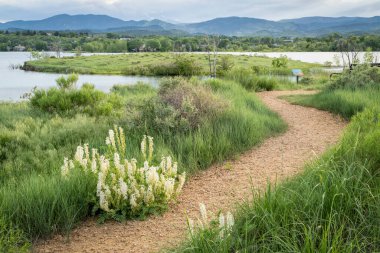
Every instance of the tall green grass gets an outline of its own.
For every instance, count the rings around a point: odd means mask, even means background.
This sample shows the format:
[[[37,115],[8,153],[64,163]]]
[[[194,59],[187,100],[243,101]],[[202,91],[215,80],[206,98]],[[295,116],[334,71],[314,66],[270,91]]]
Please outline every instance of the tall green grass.
[[[114,117],[93,117],[78,114],[74,117],[64,117],[30,109],[29,104],[0,104],[0,111],[4,112],[0,118],[0,178],[2,182],[0,189],[0,219],[21,229],[30,240],[47,237],[56,232],[68,232],[78,221],[91,214],[95,193],[91,191],[96,188],[92,180],[79,176],[63,180],[60,176],[60,169],[64,157],[72,157],[77,145],[87,143],[101,151],[105,148],[105,138],[108,130],[114,123],[126,129],[127,153],[136,158],[140,155],[139,145],[143,134],[148,134],[154,137],[156,160],[160,159],[162,155],[171,155],[178,163],[181,171],[192,172],[206,168],[215,162],[221,161],[256,145],[271,135],[277,134],[285,130],[286,125],[279,117],[264,106],[254,94],[248,92],[240,85],[231,81],[211,80],[204,83],[214,93],[226,101],[226,109],[217,117],[205,121],[196,128],[186,132],[156,132],[144,127],[132,128],[126,116]],[[124,97],[125,107],[131,102],[144,103],[145,99],[149,99],[156,96],[156,92],[144,86],[138,86],[135,90],[118,86],[113,90]]]
[[[348,119],[359,112],[363,111],[365,108],[380,107],[380,88],[376,87],[367,87],[369,88],[355,89],[326,89],[319,93],[312,95],[301,95],[287,96],[286,99],[292,103],[307,106],[314,107],[320,109],[329,111],[334,113],[339,114]]]
[[[230,236],[219,238],[219,229],[215,226],[197,233],[181,248],[176,251],[181,252],[350,252],[378,252],[380,248],[380,149],[380,115],[378,111],[368,110],[354,117],[339,144],[317,161],[307,166],[305,172],[298,176],[278,185],[269,186],[266,192],[262,194],[254,192],[253,201],[247,201],[241,205],[235,215],[236,221]]]

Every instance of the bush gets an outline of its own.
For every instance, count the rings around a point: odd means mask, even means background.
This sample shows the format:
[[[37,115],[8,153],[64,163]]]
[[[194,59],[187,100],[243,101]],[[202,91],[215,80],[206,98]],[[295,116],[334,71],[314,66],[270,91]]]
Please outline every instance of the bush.
[[[59,77],[56,81],[58,88],[63,90],[74,89],[76,88],[76,84],[79,78],[80,77],[76,74],[71,74],[66,78],[63,76]]]
[[[144,162],[139,162],[133,158],[126,160],[128,156],[126,152],[126,143],[123,129],[115,126],[113,130],[109,130],[109,136],[105,139],[109,150],[104,154],[99,154],[96,149],[89,150],[88,145],[78,146],[73,160],[69,160],[65,158],[62,168],[62,176],[69,180],[71,176],[77,176],[73,171],[77,170],[92,180],[97,180],[97,187],[89,192],[96,192],[97,199],[93,213],[99,210],[104,213],[103,218],[111,218],[120,219],[138,217],[143,217],[147,214],[164,210],[169,202],[177,196],[181,191],[185,181],[185,173],[177,176],[177,163],[172,161],[171,156],[163,157],[159,165],[154,167],[151,163],[153,158],[153,138],[145,135],[141,145],[141,151]],[[139,168],[139,164],[144,164]]]
[[[140,111],[135,118],[134,126],[145,126],[149,129],[163,133],[168,133],[169,131],[180,132],[185,132],[199,127],[202,122],[208,120],[212,120],[228,105],[215,95],[214,95],[210,87],[203,85],[197,81],[190,81],[179,77],[177,78],[168,78],[161,81],[158,93],[158,97],[149,100],[142,104],[138,111]]]
[[[314,81],[314,79],[310,77],[302,77],[299,83],[301,84],[308,85],[312,84]]]
[[[275,68],[286,68],[288,63],[288,58],[285,56],[280,56],[282,57],[274,58],[272,61],[272,66]]]
[[[122,106],[121,99],[118,95],[111,93],[112,94],[107,94],[101,91],[95,89],[93,85],[89,84],[85,84],[79,89],[72,89],[68,90],[65,88],[61,89],[53,88],[46,90],[35,90],[30,100],[32,106],[46,112],[68,116],[72,116],[78,113],[84,113],[92,116],[111,115],[118,111]]]
[[[234,68],[226,74],[226,78],[232,80],[233,80],[239,83],[245,88],[248,90],[257,91],[267,90],[269,91],[275,89],[275,88],[278,84],[277,80],[273,78],[269,77],[261,77],[254,74],[250,69],[242,68]]]
[[[138,66],[132,69],[132,70],[128,68],[125,72],[128,74],[136,75],[161,76],[191,76],[200,75],[202,72],[202,68],[196,60],[186,55],[175,55],[174,61],[166,63],[157,64],[151,65]]]
[[[354,66],[352,70],[347,69],[336,79],[331,82],[330,87],[332,89],[346,88],[350,89],[354,89],[367,87],[380,86],[380,72],[378,68],[371,67],[367,64],[359,64],[361,65]]]

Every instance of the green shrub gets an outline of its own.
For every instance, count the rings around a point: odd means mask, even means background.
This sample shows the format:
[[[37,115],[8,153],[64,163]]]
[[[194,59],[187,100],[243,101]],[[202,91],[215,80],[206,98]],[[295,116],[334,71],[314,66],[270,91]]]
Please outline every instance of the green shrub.
[[[275,78],[271,77],[261,76],[257,76],[252,70],[245,68],[234,68],[226,74],[226,78],[232,80],[233,80],[239,83],[245,88],[248,90],[258,91],[267,90],[269,91],[274,89],[278,86],[278,82]]]
[[[354,66],[352,70],[347,69],[337,78],[330,83],[330,88],[335,89],[344,88],[353,89],[369,87],[378,86],[380,85],[380,72],[377,68],[371,67],[367,64],[359,64],[361,65]]]
[[[59,77],[56,81],[58,88],[63,90],[74,89],[76,88],[76,84],[79,78],[80,77],[76,74],[71,74],[66,78],[63,76]]]
[[[107,94],[101,91],[95,89],[93,85],[89,84],[85,84],[79,89],[69,89],[71,90],[63,89],[51,88],[47,90],[35,90],[30,100],[32,106],[46,112],[68,116],[72,116],[79,113],[84,113],[92,116],[111,115],[121,109],[122,105],[120,97],[113,93]]]
[[[176,78],[169,78],[161,80],[160,87],[158,91],[158,97],[147,100],[139,105],[138,113],[134,119],[134,126],[144,126],[152,130],[158,131],[162,133],[175,132],[186,132],[196,128],[204,121],[213,119],[222,112],[223,108],[228,105],[217,96],[215,96],[210,88],[196,81],[191,81],[178,77]]]
[[[301,84],[308,85],[312,84],[314,81],[314,79],[310,77],[302,77],[299,83]]]
[[[288,58],[285,56],[281,56],[277,58],[274,58],[272,61],[272,66],[275,68],[286,68],[288,63]]]

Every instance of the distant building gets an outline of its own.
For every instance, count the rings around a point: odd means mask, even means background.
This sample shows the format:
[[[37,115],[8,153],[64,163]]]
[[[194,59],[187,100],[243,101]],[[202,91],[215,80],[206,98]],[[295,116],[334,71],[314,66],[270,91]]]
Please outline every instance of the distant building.
[[[21,45],[18,45],[14,47],[13,50],[14,51],[21,51],[19,52],[24,51],[27,50],[25,49],[27,48]]]

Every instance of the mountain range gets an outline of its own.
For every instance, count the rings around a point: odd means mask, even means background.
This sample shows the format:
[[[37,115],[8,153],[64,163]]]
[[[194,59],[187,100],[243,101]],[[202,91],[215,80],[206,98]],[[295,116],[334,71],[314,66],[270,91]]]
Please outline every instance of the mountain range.
[[[0,23],[0,30],[32,30],[55,31],[79,31],[102,32],[116,32],[135,33],[144,35],[153,34],[179,35],[190,34],[214,34],[232,36],[272,36],[276,37],[283,36],[293,37],[314,36],[319,36],[337,32],[343,34],[363,34],[368,33],[372,34],[380,32],[380,16],[368,17],[308,17],[275,21],[254,18],[240,17],[224,17],[196,23],[188,23],[176,24],[156,19],[152,20],[142,20],[138,21],[132,20],[126,21],[105,15],[95,15],[91,14],[83,15],[75,15],[61,14],[44,19],[28,21],[20,20],[12,21],[4,23]]]

